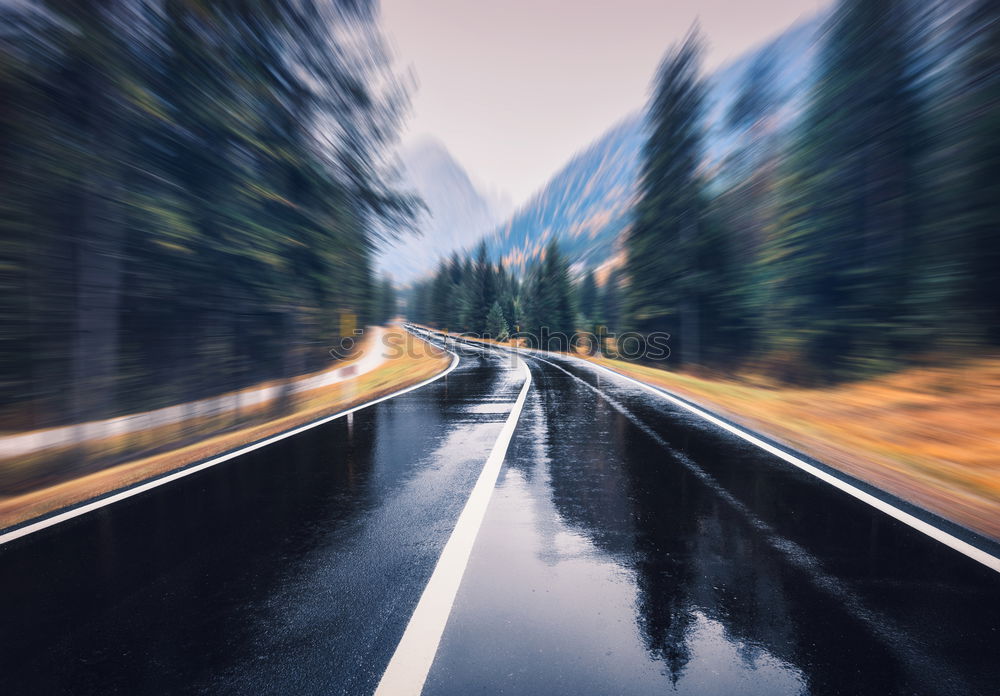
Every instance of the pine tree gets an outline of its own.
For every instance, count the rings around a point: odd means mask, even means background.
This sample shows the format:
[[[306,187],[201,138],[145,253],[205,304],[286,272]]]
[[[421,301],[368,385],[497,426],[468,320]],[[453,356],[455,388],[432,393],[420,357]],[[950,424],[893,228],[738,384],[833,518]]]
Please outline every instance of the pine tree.
[[[584,319],[584,324],[589,325],[595,323],[597,316],[597,301],[598,291],[594,271],[588,270],[581,282],[579,294],[579,310]]]
[[[699,293],[706,289],[699,264],[704,256],[698,246],[702,211],[702,185],[697,171],[701,156],[700,120],[704,88],[698,74],[703,48],[697,29],[692,29],[684,40],[667,54],[657,72],[654,95],[648,114],[650,133],[644,148],[634,226],[627,240],[628,312],[630,326],[641,332],[664,331],[673,334],[678,356],[686,362],[697,362],[701,341],[699,337],[702,310]]]
[[[771,298],[778,349],[788,351],[792,359],[832,374],[847,374],[883,366],[887,357],[899,348],[905,299],[912,285],[913,230],[916,226],[915,150],[917,109],[909,73],[903,0],[841,0],[833,15],[822,55],[820,75],[787,181],[788,200],[780,234],[766,254],[776,260],[773,271],[777,293]]]
[[[617,272],[612,271],[608,277],[600,292],[600,317],[603,325],[608,333],[616,333],[620,330],[621,320],[621,293]]]
[[[517,300],[519,288],[517,278],[506,271],[502,265],[498,264],[496,271],[497,300],[500,305],[503,315],[508,324],[508,331],[518,325],[520,319]]]
[[[442,263],[431,282],[432,288],[430,292],[431,298],[430,302],[431,306],[429,314],[432,325],[444,329],[454,325],[453,308],[455,289],[451,282],[449,269]]]
[[[479,325],[483,320],[486,314],[478,314],[480,307],[478,297],[475,268],[471,258],[466,256],[460,268],[460,281],[456,288],[456,320],[457,328],[464,332],[475,331],[474,327]]]
[[[1000,344],[1000,233],[1000,97],[1000,3],[996,0],[976,0],[968,20],[972,39],[971,54],[965,71],[969,86],[967,113],[971,118],[970,129],[971,153],[965,198],[968,208],[971,260],[969,276],[972,281],[966,294],[979,322],[986,328],[985,335],[995,344]]]
[[[470,298],[471,307],[469,318],[471,323],[469,330],[479,333],[484,333],[487,329],[486,318],[497,298],[496,273],[493,264],[489,261],[485,241],[478,246],[471,279]]]
[[[779,57],[776,47],[772,44],[760,51],[748,68],[742,84],[726,115],[730,127],[744,129],[752,126],[767,114],[774,99],[776,76],[776,63]]]
[[[567,350],[575,328],[575,312],[572,283],[570,279],[568,263],[562,255],[556,240],[552,240],[544,249],[543,258],[534,264],[529,273],[529,277],[525,285],[526,305],[525,309],[527,329],[534,344],[544,348]]]
[[[507,340],[509,329],[499,302],[495,300],[486,318],[486,335],[500,341]]]
[[[391,281],[387,277],[378,285],[377,306],[375,318],[375,323],[380,324],[385,324],[392,320],[397,314],[397,302],[395,289]]]

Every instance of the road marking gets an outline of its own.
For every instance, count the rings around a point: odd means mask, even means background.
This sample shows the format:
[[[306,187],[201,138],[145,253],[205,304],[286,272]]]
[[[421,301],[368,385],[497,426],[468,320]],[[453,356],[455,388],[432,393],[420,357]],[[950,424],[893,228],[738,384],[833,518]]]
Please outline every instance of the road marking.
[[[985,551],[919,518],[896,507],[890,503],[859,488],[789,453],[762,440],[751,433],[726,422],[708,412],[672,395],[668,392],[603,366],[580,359],[583,363],[635,383],[686,410],[791,464],[888,515],[899,521],[995,571],[1000,573],[1000,559]]]
[[[451,364],[444,372],[393,393],[295,428],[201,463],[146,482],[105,497],[10,531],[0,535],[0,546],[9,542],[112,504],[192,474],[267,446],[275,442],[288,438],[355,412],[422,387],[444,377],[456,368],[459,362],[459,356],[451,351],[447,351],[453,358]]]
[[[865,503],[1000,574],[1000,558],[939,528],[934,525],[896,507],[889,502],[867,492],[787,452],[760,439],[750,432],[725,422],[712,414],[681,399],[660,388],[653,386],[604,366],[573,356],[565,356],[593,369],[600,369],[617,377],[634,383],[655,394],[787,462]],[[537,356],[539,351],[531,349],[514,349],[504,346],[497,346],[509,350],[523,350],[535,354],[538,359],[549,362]]]
[[[760,534],[773,549],[784,557],[788,563],[804,572],[817,589],[835,598],[843,608],[864,624],[894,652],[920,666],[924,681],[931,679],[932,675],[941,673],[941,665],[935,665],[935,658],[928,654],[888,617],[877,610],[866,606],[863,600],[851,590],[849,585],[825,570],[819,560],[803,547],[778,533],[774,528],[754,513],[748,506],[738,499],[715,478],[684,452],[675,449],[624,404],[601,389],[554,362],[535,356],[537,360],[547,363],[598,395],[664,449],[682,466],[743,518],[747,524]]]
[[[475,541],[496,483],[509,444],[532,381],[530,371],[524,361],[517,358],[525,373],[525,381],[476,483],[457,521],[384,674],[375,692],[376,696],[400,696],[420,694],[432,665]]]

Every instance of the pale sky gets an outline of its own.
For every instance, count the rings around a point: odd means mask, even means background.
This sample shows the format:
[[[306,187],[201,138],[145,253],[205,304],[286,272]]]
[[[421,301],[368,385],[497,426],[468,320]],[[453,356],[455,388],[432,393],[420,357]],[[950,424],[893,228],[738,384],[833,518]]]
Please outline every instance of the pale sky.
[[[826,4],[825,0],[616,0],[382,0],[383,26],[399,69],[412,69],[418,79],[403,143],[428,133],[441,140],[478,183],[508,193],[518,205],[526,201],[573,155],[617,121],[645,103],[653,73],[664,51],[698,19],[708,43],[706,66],[711,69],[774,36],[800,18],[813,15]]]

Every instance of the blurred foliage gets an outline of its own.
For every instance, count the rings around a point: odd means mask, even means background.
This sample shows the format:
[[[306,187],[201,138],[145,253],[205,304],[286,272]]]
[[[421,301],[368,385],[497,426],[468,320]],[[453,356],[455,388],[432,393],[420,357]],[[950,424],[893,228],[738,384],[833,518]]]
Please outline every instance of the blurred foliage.
[[[486,320],[486,334],[502,342],[508,339],[509,333],[509,329],[501,306],[499,301],[494,301],[488,314]]]
[[[387,278],[382,280],[376,289],[375,296],[373,301],[372,318],[373,323],[380,324],[386,324],[395,318],[397,314],[397,298],[395,289],[391,280]]]
[[[691,319],[696,309],[689,294],[696,294],[702,285],[699,266],[704,199],[698,167],[701,155],[701,136],[699,124],[704,93],[698,74],[702,50],[702,40],[696,29],[691,31],[681,44],[667,54],[658,70],[655,91],[649,107],[649,134],[643,153],[634,225],[628,240],[629,318],[634,328],[643,331],[677,329],[675,325]]]
[[[377,242],[409,217],[413,202],[385,187],[383,152],[394,135],[405,94],[389,66],[376,23],[376,8],[367,0],[217,0],[52,0],[40,3],[4,3],[0,8],[0,177],[2,284],[0,358],[6,426],[26,428],[83,420],[195,398],[320,367],[337,335],[338,313],[351,311],[367,322],[394,314],[385,286],[376,293],[370,257]]]
[[[714,172],[700,167],[705,114],[701,106],[704,84],[700,74],[701,41],[696,30],[667,54],[656,77],[634,227],[627,240],[627,329],[670,331],[674,358],[682,363],[731,367],[752,363],[788,380],[837,380],[893,369],[918,356],[944,352],[970,352],[1000,341],[1000,90],[1000,2],[980,0],[945,3],[900,0],[840,0],[828,17],[816,73],[795,133],[787,137],[767,124],[770,60],[765,53],[751,67],[726,119],[751,131],[755,146],[738,153]]]
[[[910,70],[912,40],[901,0],[843,1],[831,19],[815,92],[787,168],[779,211],[784,213],[780,233],[769,240],[771,293],[768,306],[776,348],[802,363],[852,374],[879,365],[902,351],[918,347],[908,343],[905,303],[921,270],[917,229],[920,183],[916,174],[920,146],[918,97]]]
[[[656,88],[649,109],[650,132],[644,153],[634,225],[627,242],[628,326],[642,334],[659,330],[672,335],[672,354],[677,362],[694,363],[725,356],[736,350],[743,315],[732,295],[742,261],[735,252],[735,238],[707,213],[709,203],[703,174],[699,169],[702,153],[702,119],[704,88],[699,75],[703,42],[696,28],[676,48],[667,53],[657,73]]]
[[[456,254],[441,265],[433,277],[414,285],[409,294],[407,316],[412,320],[453,331],[471,333],[498,338],[505,334],[525,334],[531,344],[536,344],[554,334],[564,334],[564,346],[581,319],[575,313],[577,291],[570,278],[569,264],[556,242],[552,240],[539,257],[530,264],[523,280],[509,273],[502,266],[489,261],[485,244],[480,244],[474,254],[462,259]]]
[[[1000,340],[1000,1],[839,0],[824,17],[813,73],[794,96],[781,96],[778,42],[755,54],[720,113],[706,97],[710,90],[700,68],[704,42],[697,28],[668,52],[659,67],[646,116],[646,134],[624,267],[605,258],[564,257],[556,246],[541,247],[542,230],[536,225],[534,247],[520,278],[510,278],[483,252],[445,262],[434,277],[413,288],[408,311],[412,318],[452,330],[484,332],[493,298],[498,301],[508,325],[534,334],[581,331],[669,332],[674,365],[756,369],[789,381],[840,381],[897,369],[910,362],[984,352]],[[724,160],[707,157],[711,119],[721,119],[736,136]],[[569,261],[579,264],[581,279],[574,285],[567,270]]]

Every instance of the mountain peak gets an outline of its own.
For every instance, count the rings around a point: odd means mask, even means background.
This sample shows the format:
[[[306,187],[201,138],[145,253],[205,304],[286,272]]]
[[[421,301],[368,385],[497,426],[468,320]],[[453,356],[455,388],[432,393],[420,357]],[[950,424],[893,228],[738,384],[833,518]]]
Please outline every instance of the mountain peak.
[[[377,264],[382,271],[403,282],[407,282],[433,269],[439,259],[456,250],[466,248],[496,226],[509,209],[494,192],[484,193],[457,161],[442,141],[428,134],[418,137],[401,150],[402,189],[416,192],[428,209],[419,214],[415,224],[417,234],[407,234],[381,254]]]

